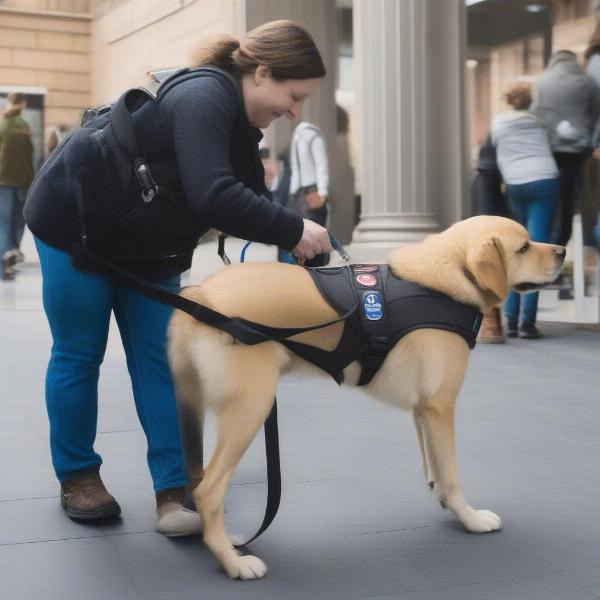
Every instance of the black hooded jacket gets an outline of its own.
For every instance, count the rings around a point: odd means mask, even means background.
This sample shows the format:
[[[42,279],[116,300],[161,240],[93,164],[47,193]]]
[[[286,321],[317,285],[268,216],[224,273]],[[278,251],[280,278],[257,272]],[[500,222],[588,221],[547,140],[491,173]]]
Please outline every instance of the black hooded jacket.
[[[141,97],[132,108],[132,118],[138,145],[150,164],[154,177],[159,185],[183,192],[184,198],[194,217],[198,219],[200,234],[213,227],[236,237],[276,245],[289,251],[299,242],[303,229],[302,219],[294,212],[270,200],[264,184],[264,173],[258,153],[258,142],[263,134],[248,123],[239,92],[229,77],[215,75],[186,79],[171,88],[156,102]],[[28,197],[25,209],[26,222],[34,235],[52,246],[69,251],[80,234],[75,196],[70,185],[55,186],[56,182],[45,180],[43,170]],[[153,265],[138,265],[137,272],[155,280],[165,279],[190,267],[192,252],[172,260],[158,269]],[[60,193],[48,193],[50,188],[59,189]]]

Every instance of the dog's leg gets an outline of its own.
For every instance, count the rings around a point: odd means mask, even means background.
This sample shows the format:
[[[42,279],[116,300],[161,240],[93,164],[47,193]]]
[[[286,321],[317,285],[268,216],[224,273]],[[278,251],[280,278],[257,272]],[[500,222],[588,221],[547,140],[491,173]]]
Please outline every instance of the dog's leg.
[[[430,489],[433,489],[435,477],[431,468],[431,461],[427,455],[427,450],[425,444],[425,440],[421,415],[417,409],[413,409],[413,418],[422,459],[422,468],[427,484]]]
[[[179,367],[173,369],[183,448],[190,490],[195,488],[203,477],[203,433],[204,413],[197,374],[190,368],[183,368]]]
[[[469,532],[490,532],[501,528],[501,520],[499,516],[489,510],[478,510],[468,505],[463,496],[458,482],[456,465],[454,427],[454,409],[455,399],[442,397],[438,395],[429,399],[419,409],[423,430],[425,446],[428,457],[431,461],[435,478],[433,489],[442,505],[450,509]]]
[[[222,406],[218,413],[218,436],[216,448],[206,468],[203,479],[193,492],[194,501],[202,517],[204,540],[219,562],[231,578],[251,579],[263,577],[268,569],[263,561],[257,557],[249,555],[243,557],[232,547],[226,531],[224,518],[223,503],[229,481],[239,461],[267,417],[272,406],[276,385],[278,371],[273,362],[265,358],[266,364],[261,364],[257,361],[244,373],[237,373],[245,389],[240,389],[235,397],[228,399]]]

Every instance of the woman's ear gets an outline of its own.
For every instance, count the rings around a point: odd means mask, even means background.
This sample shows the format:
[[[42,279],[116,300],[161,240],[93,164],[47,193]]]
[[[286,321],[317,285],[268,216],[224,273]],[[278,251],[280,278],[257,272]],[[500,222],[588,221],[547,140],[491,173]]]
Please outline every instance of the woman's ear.
[[[504,252],[498,238],[491,237],[478,244],[471,247],[467,253],[466,263],[469,270],[473,275],[480,288],[487,292],[491,292],[501,301],[505,299],[508,293],[507,276],[507,269],[504,257]]]
[[[270,77],[270,71],[268,67],[264,65],[259,65],[255,71],[254,78],[256,85],[261,85],[266,79]]]

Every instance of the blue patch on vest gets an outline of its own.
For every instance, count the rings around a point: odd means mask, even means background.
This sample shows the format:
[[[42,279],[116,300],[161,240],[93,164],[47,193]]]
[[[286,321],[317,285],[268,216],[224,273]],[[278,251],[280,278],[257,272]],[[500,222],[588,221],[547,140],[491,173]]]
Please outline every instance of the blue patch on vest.
[[[366,319],[371,320],[380,320],[383,315],[383,309],[381,299],[379,292],[365,292],[363,296],[363,308]]]

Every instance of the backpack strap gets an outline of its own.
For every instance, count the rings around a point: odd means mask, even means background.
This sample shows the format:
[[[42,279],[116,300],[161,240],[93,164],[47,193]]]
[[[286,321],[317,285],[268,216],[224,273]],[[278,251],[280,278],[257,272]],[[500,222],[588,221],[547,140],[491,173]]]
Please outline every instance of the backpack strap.
[[[131,110],[132,102],[142,95],[156,102],[166,93],[176,85],[189,79],[208,76],[226,78],[232,86],[241,105],[241,94],[238,83],[232,75],[221,69],[210,66],[205,66],[194,69],[181,68],[173,71],[163,72],[162,78],[157,87],[153,85],[146,87],[132,88],[123,93],[112,107],[109,127],[117,143],[134,165],[134,172],[142,188],[142,195],[145,202],[151,202],[157,194],[158,187],[152,176],[147,160],[140,151],[134,129]]]
[[[241,102],[241,94],[238,83],[232,75],[221,69],[209,66],[194,69],[180,69],[168,72],[168,76],[163,75],[157,87],[153,86],[132,88],[123,93],[112,107],[111,114],[111,122],[115,138],[130,159],[134,160],[141,156],[134,130],[131,112],[131,103],[142,95],[158,102],[168,91],[181,82],[198,77],[215,76],[227,79],[235,91],[237,97]]]

